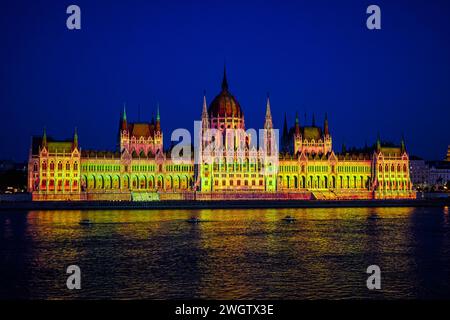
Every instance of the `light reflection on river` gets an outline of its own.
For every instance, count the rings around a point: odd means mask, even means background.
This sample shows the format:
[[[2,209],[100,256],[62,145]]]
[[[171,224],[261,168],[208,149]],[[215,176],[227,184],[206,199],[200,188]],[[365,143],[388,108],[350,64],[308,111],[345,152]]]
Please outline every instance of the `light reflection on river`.
[[[169,210],[0,212],[0,298],[60,299],[75,298],[128,298],[164,299],[183,298],[236,299],[319,299],[376,298],[450,298],[450,229],[448,208],[328,208],[322,209],[196,210]],[[67,291],[65,267],[72,264],[79,265],[82,272],[82,289],[78,291]],[[366,268],[374,263],[382,269],[382,291],[374,292],[366,288]],[[195,216],[208,221],[191,225],[184,220]],[[280,220],[288,214],[298,219],[292,224]],[[89,219],[95,223],[91,226],[79,226],[80,219]]]

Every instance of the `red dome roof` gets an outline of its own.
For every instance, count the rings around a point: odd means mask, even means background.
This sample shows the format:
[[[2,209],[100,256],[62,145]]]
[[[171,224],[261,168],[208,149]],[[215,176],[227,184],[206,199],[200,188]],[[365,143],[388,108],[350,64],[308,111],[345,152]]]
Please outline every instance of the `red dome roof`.
[[[228,85],[225,70],[224,71],[224,76],[222,84],[222,89],[221,93],[214,98],[209,107],[208,111],[209,117],[236,117],[241,118],[243,117],[243,113],[239,104],[235,97],[228,91]]]

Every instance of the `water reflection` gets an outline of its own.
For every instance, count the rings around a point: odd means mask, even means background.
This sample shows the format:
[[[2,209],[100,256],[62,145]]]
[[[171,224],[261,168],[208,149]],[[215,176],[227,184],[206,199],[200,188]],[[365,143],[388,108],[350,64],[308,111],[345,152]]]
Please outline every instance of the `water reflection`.
[[[45,298],[134,298],[167,299],[173,298],[250,299],[315,299],[439,297],[449,297],[449,256],[448,208],[352,208],[316,209],[217,210],[99,211],[38,211],[6,213],[0,214],[0,247],[4,253],[0,258],[3,284],[0,293],[2,297]],[[70,291],[65,288],[66,277],[65,268],[71,264],[78,264],[82,271],[82,291]],[[372,264],[379,265],[382,271],[382,290],[378,292],[368,291],[365,284],[367,278],[366,267]],[[191,224],[185,221],[194,215],[207,222]],[[298,219],[290,224],[282,220],[287,214]],[[87,227],[78,223],[87,218],[94,223]]]

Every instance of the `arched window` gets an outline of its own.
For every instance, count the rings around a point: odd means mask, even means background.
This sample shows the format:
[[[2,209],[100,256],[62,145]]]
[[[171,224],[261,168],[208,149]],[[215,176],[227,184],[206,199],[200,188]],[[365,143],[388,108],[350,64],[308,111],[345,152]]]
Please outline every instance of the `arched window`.
[[[405,163],[403,166],[403,170],[406,174],[407,170],[407,167]]]
[[[38,171],[38,166],[36,162],[35,162],[33,166],[33,171],[36,172]]]
[[[385,166],[385,171],[388,172],[389,171],[389,167],[387,163]]]
[[[58,170],[61,171],[62,169],[62,162],[60,162],[62,161],[58,162]]]
[[[53,171],[54,169],[54,164],[53,160],[50,164],[50,170]]]
[[[78,170],[78,164],[76,161],[74,164],[74,169],[75,171]]]
[[[42,164],[42,169],[43,171],[47,170],[47,163],[44,161]]]
[[[68,161],[66,164],[66,170],[69,171],[70,169],[70,164]]]
[[[383,168],[381,164],[379,166],[379,171],[382,172],[383,170]]]
[[[391,171],[394,172],[395,170],[394,164],[392,164],[391,167]]]

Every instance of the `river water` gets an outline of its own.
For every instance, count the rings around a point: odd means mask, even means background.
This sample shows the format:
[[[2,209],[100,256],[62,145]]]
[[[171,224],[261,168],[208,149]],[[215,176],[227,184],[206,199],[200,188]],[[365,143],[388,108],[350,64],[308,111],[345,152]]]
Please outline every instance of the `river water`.
[[[0,298],[43,299],[102,299],[107,298],[130,299],[331,299],[372,298],[377,299],[450,298],[450,220],[448,207],[440,208],[343,208],[224,210],[139,210],[113,211],[58,211],[0,212]],[[366,288],[366,267],[377,264],[381,270],[381,290],[371,291]],[[68,290],[66,269],[71,264],[81,268],[81,290]],[[205,221],[192,225],[185,221],[193,215]],[[287,214],[298,219],[292,223],[281,221]],[[79,225],[81,219],[88,219],[95,223],[90,226]]]

